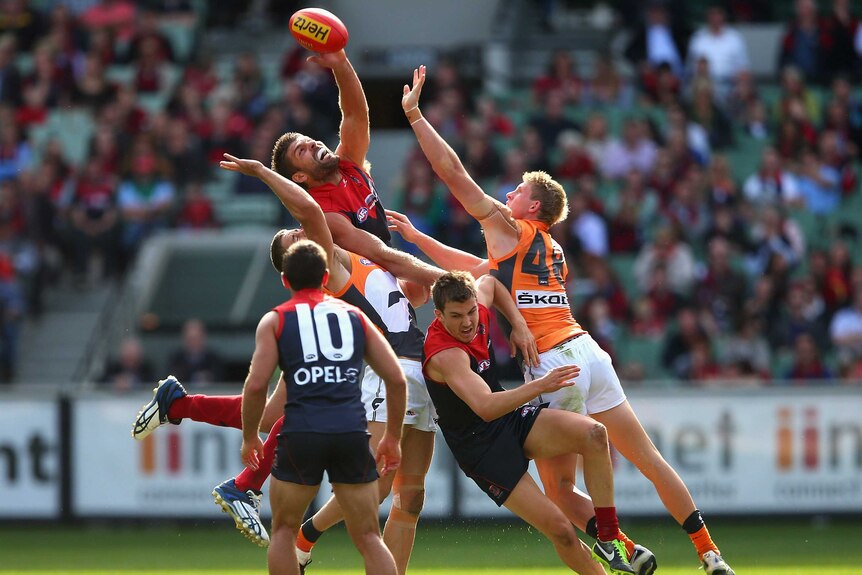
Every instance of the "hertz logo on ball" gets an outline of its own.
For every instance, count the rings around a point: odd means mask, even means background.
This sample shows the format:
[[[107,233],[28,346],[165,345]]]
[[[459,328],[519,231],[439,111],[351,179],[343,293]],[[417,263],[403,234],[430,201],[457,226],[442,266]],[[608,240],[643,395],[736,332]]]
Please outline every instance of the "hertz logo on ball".
[[[306,37],[313,41],[325,44],[331,31],[331,27],[305,16],[297,16],[293,21],[291,25],[292,30],[295,34]]]

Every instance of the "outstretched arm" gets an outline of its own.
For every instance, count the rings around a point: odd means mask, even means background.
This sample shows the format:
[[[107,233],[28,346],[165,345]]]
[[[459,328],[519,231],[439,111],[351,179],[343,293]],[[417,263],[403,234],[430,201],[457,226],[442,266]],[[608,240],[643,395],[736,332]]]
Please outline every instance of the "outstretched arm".
[[[336,257],[334,242],[323,211],[314,199],[301,186],[277,173],[256,160],[241,159],[228,154],[224,154],[225,159],[219,163],[221,168],[242,173],[246,175],[259,178],[271,189],[290,213],[301,225],[305,231],[306,237],[322,246],[326,252],[330,278],[329,286],[334,283],[342,286],[348,272]]]
[[[340,129],[340,142],[335,151],[336,155],[347,158],[363,167],[370,142],[370,129],[368,104],[359,78],[343,50],[334,53],[311,56],[309,60],[332,70],[339,90],[339,103],[342,114]]]
[[[426,263],[411,255],[389,247],[384,242],[374,235],[353,226],[349,220],[341,214],[330,212],[324,215],[335,240],[342,248],[367,258],[386,269],[394,275],[423,285],[430,285],[445,272],[440,269]]]
[[[413,129],[422,150],[435,172],[470,215],[480,222],[485,231],[489,253],[502,254],[514,248],[518,238],[518,229],[504,205],[485,194],[468,173],[455,152],[423,116],[419,107],[419,99],[426,75],[425,65],[413,72],[413,88],[405,85],[403,89],[402,107]]]
[[[266,402],[268,385],[278,362],[277,340],[275,335],[278,324],[278,315],[274,312],[267,312],[260,321],[256,331],[255,347],[242,395],[242,403],[243,441],[241,451],[243,464],[252,469],[257,469],[263,452],[263,445],[258,432]]]
[[[435,354],[428,362],[426,368],[431,379],[443,382],[481,418],[485,421],[492,421],[512,411],[542,394],[573,385],[580,370],[577,366],[572,365],[554,368],[544,376],[513,389],[494,393],[477,373],[471,371],[469,358],[466,352],[458,348],[450,348]]]
[[[407,217],[401,213],[386,209],[387,218],[390,230],[398,232],[403,239],[414,244],[437,265],[448,271],[462,270],[470,272],[476,279],[488,271],[488,260],[447,245],[415,228]]]

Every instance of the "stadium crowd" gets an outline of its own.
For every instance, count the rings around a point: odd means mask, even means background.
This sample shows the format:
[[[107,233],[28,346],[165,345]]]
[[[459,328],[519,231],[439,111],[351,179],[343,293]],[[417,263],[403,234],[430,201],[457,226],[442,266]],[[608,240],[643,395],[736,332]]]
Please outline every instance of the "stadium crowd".
[[[711,6],[702,26],[692,32],[669,2],[652,2],[632,22],[624,55],[634,73],[622,74],[617,56],[597,54],[592,69],[579,69],[568,51],[555,52],[544,75],[501,98],[470,89],[454,61],[443,59],[431,68],[425,97],[426,117],[457,150],[475,179],[501,200],[527,170],[544,170],[565,184],[572,207],[567,221],[557,227],[557,240],[565,250],[576,317],[616,359],[622,378],[677,380],[693,385],[760,385],[773,380],[832,385],[862,379],[862,290],[859,150],[862,145],[862,98],[854,87],[859,79],[862,32],[847,0],[826,3],[800,0],[779,47],[778,82],[757,80],[749,70],[745,44],[732,23],[743,3]],[[206,27],[239,17],[243,3],[212,3],[204,21],[189,2],[105,0],[30,3],[24,0],[5,0],[0,17],[0,380],[12,379],[18,327],[25,315],[42,313],[44,289],[65,273],[78,289],[124,274],[145,239],[165,227],[193,231],[220,226],[211,191],[219,182],[217,163],[226,152],[268,163],[272,144],[284,131],[296,131],[329,142],[337,129],[337,89],[328,71],[307,62],[301,49],[286,52],[275,76],[266,73],[257,53],[242,53],[226,73],[205,47]],[[387,191],[390,207],[408,215],[417,227],[454,246],[481,255],[485,249],[478,226],[438,183],[418,148],[404,165],[401,189]],[[269,194],[254,178],[232,180],[230,195]]]

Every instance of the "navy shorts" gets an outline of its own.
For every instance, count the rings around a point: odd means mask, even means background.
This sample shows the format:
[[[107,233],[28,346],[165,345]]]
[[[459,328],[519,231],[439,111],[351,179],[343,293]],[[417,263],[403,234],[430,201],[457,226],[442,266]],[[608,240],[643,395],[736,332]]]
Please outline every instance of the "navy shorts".
[[[489,437],[487,450],[477,462],[460,461],[457,452],[455,456],[463,470],[498,506],[502,506],[528,469],[530,460],[525,455],[523,445],[536,420],[538,413],[548,405],[544,404],[539,406],[525,405],[489,423],[488,433],[482,435]]]
[[[320,485],[325,470],[330,483],[359,484],[372,482],[378,479],[375,460],[369,446],[370,434],[364,431],[356,432],[329,434],[310,432],[287,432],[279,435],[275,461],[271,474],[278,480],[304,485]]]

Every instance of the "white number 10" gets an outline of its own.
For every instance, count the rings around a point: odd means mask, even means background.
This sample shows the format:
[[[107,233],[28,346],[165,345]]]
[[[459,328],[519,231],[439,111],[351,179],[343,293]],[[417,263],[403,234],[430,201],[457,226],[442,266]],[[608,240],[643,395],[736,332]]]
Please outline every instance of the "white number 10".
[[[350,359],[354,352],[353,330],[348,312],[343,308],[332,306],[318,305],[312,309],[308,304],[302,303],[295,306],[303,355],[306,362],[318,361],[320,354],[332,361],[344,361]],[[330,315],[336,318],[341,338],[341,347],[336,347],[333,342],[329,319]],[[315,337],[315,326],[317,335]]]

